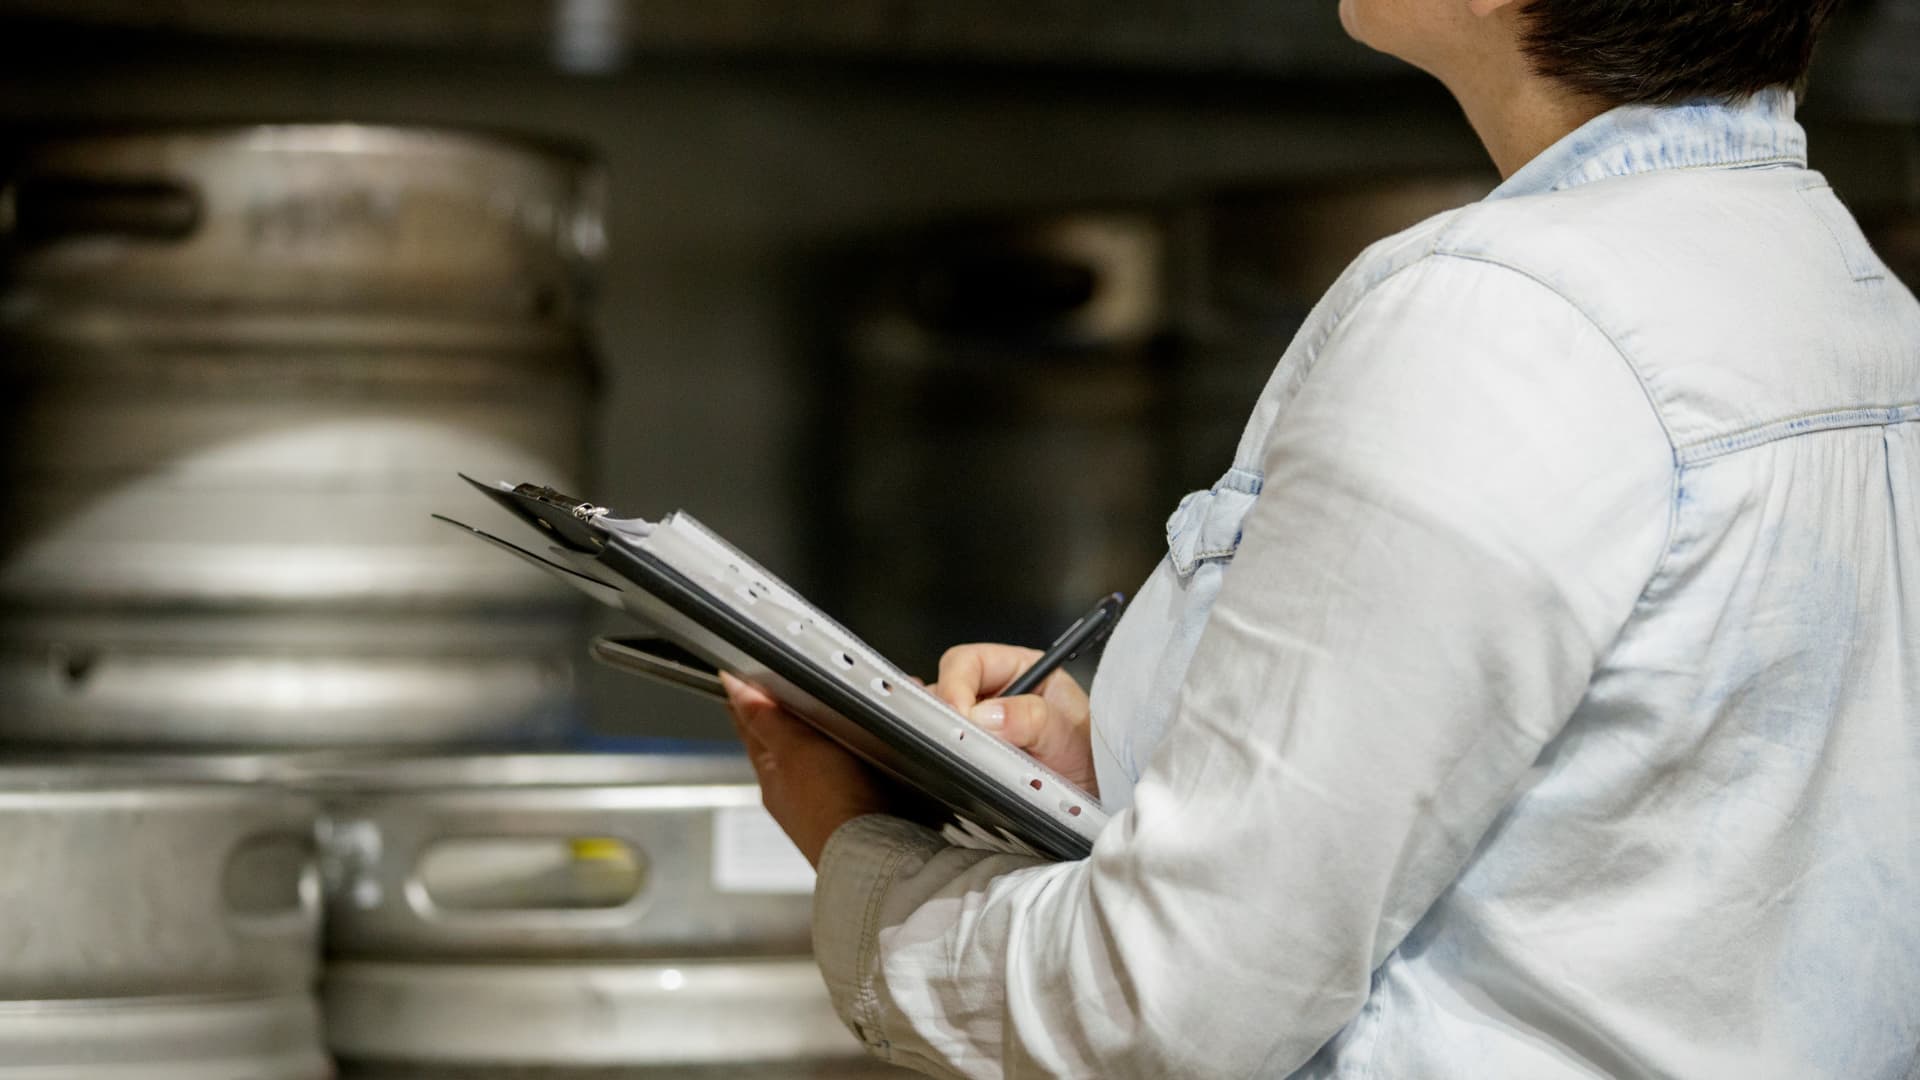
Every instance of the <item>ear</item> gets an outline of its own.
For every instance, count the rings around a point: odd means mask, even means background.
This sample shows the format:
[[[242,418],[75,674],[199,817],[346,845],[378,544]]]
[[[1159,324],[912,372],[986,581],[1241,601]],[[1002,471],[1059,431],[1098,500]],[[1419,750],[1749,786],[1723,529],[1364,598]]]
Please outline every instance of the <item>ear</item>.
[[[1468,0],[1467,6],[1471,13],[1479,17],[1486,17],[1513,4],[1517,0]]]

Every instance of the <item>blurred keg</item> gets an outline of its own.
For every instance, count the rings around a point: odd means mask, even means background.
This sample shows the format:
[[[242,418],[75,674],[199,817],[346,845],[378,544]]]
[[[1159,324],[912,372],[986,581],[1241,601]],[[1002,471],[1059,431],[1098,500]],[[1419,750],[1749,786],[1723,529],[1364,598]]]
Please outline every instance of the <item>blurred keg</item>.
[[[738,754],[509,754],[386,759],[315,767],[304,784],[328,804],[329,948],[334,957],[481,959],[577,957],[600,960],[707,955],[804,955],[810,948],[811,875],[802,859],[759,885],[750,876],[776,857],[800,858],[771,827],[749,764]]]
[[[860,1048],[834,1015],[810,953],[811,870],[764,813],[749,765],[738,755],[504,755],[398,759],[316,768],[305,781],[330,807],[323,845],[328,866],[329,957],[324,993],[330,1042],[348,1076],[669,1076],[687,1068],[784,1078],[867,1075]]]
[[[0,1001],[0,1080],[331,1080],[335,1075],[323,1048],[320,1018],[310,993],[261,997],[169,998],[69,1001]]]
[[[0,1080],[199,1080],[214,1076],[267,1080],[321,1080],[329,1075],[313,989],[318,953],[320,894],[313,844],[317,807],[309,797],[274,788],[184,778],[184,774],[125,765],[0,766],[0,864],[6,867],[0,949]]]
[[[501,525],[453,474],[577,481],[584,458],[593,375],[582,326],[587,277],[601,246],[599,176],[584,160],[560,150],[453,133],[331,125],[78,137],[37,142],[13,158],[0,188],[0,226],[7,238],[0,335],[6,450],[0,560],[0,738],[41,743],[273,747],[504,739],[550,732],[567,717],[579,608],[549,583],[428,518],[437,509]]]
[[[855,630],[929,677],[942,649],[958,641],[988,639],[1044,644],[1102,594],[1133,588],[1158,558],[1159,524],[1172,497],[1163,447],[1155,437],[1166,372],[1167,236],[1160,218],[1140,211],[1086,211],[962,223],[915,231],[862,252],[835,341],[835,375],[824,382],[820,560],[833,606]]]

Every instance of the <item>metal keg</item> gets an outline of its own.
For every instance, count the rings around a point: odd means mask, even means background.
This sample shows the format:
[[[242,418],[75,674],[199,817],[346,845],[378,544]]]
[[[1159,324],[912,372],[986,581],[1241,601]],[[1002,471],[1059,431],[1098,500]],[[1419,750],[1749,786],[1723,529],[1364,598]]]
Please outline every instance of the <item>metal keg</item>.
[[[319,951],[320,887],[313,842],[318,806],[307,796],[271,787],[188,779],[186,770],[149,770],[134,764],[0,766],[0,864],[8,867],[0,899],[0,1080],[197,1080],[213,1076],[268,1080],[318,1080],[329,1075],[313,990]]]
[[[778,1080],[896,1076],[902,1072],[869,1060],[835,1014],[811,959],[624,963],[412,964],[353,962],[330,969],[325,998],[329,1041],[346,1077],[435,1078],[584,1077],[659,1080],[682,1077]]]
[[[324,993],[330,1043],[352,1075],[550,1075],[663,1076],[662,1070],[765,1068],[768,1078],[858,1074],[863,1056],[832,1010],[810,956],[811,870],[764,812],[750,766],[738,754],[662,753],[638,755],[485,755],[333,762],[311,768],[300,783],[325,801],[329,950]]]
[[[803,955],[810,949],[811,872],[765,814],[750,766],[740,754],[563,754],[432,756],[315,766],[301,783],[327,803],[328,947],[334,957],[489,959],[565,957],[598,960],[656,957]]]
[[[124,319],[141,309],[172,322],[190,314],[231,321],[328,314],[347,320],[334,330],[347,335],[370,320],[565,327],[576,320],[590,267],[603,248],[601,175],[573,147],[451,131],[338,124],[95,133],[37,141],[16,152],[0,210],[13,238],[12,304],[34,306],[41,318],[93,309]]]
[[[507,527],[470,498],[455,476],[578,478],[583,464],[593,374],[581,325],[586,278],[600,247],[599,179],[589,163],[556,149],[442,132],[327,125],[101,136],[40,142],[15,156],[0,187],[7,260],[0,302],[0,366],[6,447],[0,501],[0,738],[37,743],[264,747],[505,739],[549,732],[567,718],[579,610],[572,597],[429,518],[444,509]]]
[[[332,1080],[336,1073],[325,1052],[318,1006],[311,992],[252,997],[166,998],[66,1001],[0,1001],[0,1080]]]
[[[859,252],[823,389],[822,474],[816,545],[829,606],[890,655],[929,675],[944,647],[967,639],[1047,642],[1100,595],[1135,586],[1158,558],[1159,523],[1174,492],[1165,475],[1165,453],[1153,438],[1164,377],[1162,350],[1169,311],[1166,229],[1157,214],[1122,210],[1071,212],[963,222],[910,231]],[[1019,537],[1020,558],[1007,559],[1008,537]]]

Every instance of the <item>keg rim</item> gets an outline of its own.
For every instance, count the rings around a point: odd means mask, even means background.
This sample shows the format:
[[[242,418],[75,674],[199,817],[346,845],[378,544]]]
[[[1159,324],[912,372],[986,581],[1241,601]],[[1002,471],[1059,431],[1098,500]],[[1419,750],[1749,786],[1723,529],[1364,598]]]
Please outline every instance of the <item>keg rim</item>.
[[[318,135],[355,133],[378,141],[366,149],[404,148],[451,155],[506,152],[546,159],[546,163],[590,171],[603,167],[603,161],[589,142],[548,133],[504,127],[338,121],[318,118],[232,123],[212,121],[67,123],[26,126],[10,141],[14,148],[7,156],[11,162],[26,163],[41,154],[80,143],[111,142],[123,147],[146,143],[202,142],[210,147],[236,139],[268,139],[262,150],[315,148],[310,144],[273,144],[273,139],[310,139]]]
[[[347,793],[441,792],[570,790],[699,784],[751,784],[755,777],[744,751],[718,742],[652,753],[589,751],[408,751],[396,754],[344,752],[309,756],[289,766],[290,782],[305,789]]]
[[[546,1068],[745,1065],[789,1061],[864,1060],[858,1043],[840,1026],[811,956],[665,958],[618,962],[454,962],[354,959],[329,966],[321,985],[331,1051],[340,1059],[368,1063],[414,1062],[443,1066]],[[719,1041],[697,1022],[703,1016],[752,1017],[750,1029],[736,1027]],[[458,1018],[468,1009],[499,1019],[482,1033]],[[596,1016],[617,1015],[624,1023],[581,1023],[583,1000],[597,1005]]]
[[[83,801],[112,801],[119,797],[149,801],[157,796],[177,801],[219,801],[237,799],[301,799],[301,794],[273,784],[274,777],[264,768],[249,772],[248,757],[209,755],[205,761],[196,761],[189,755],[111,758],[97,756],[59,755],[0,762],[0,808],[39,805],[49,798]]]
[[[317,1001],[317,995],[311,990],[302,988],[267,992],[203,992],[89,997],[0,999],[0,1018],[10,1019],[46,1015],[131,1015],[156,1010],[178,1010],[230,1006],[244,1008],[269,1007],[305,1007]]]
[[[7,1046],[13,1058],[0,1065],[0,1075],[21,1067],[27,1075],[86,1076],[133,1080],[159,1076],[173,1080],[217,1074],[320,1080],[333,1075],[325,1051],[323,1026],[317,996],[305,989],[267,994],[222,994],[104,998],[11,1000],[0,1002],[0,1043]],[[83,1039],[85,1050],[74,1050]]]

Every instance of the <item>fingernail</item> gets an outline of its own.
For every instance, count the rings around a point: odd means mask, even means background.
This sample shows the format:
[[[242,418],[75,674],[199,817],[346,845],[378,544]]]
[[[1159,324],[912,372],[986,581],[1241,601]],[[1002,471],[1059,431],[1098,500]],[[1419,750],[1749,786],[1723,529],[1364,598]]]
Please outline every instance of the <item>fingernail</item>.
[[[1004,726],[1006,714],[1005,706],[998,702],[986,702],[975,706],[969,714],[970,720],[976,725],[991,731],[1000,731]]]

